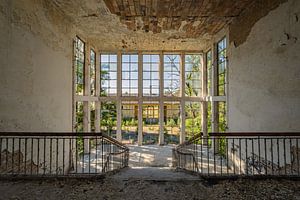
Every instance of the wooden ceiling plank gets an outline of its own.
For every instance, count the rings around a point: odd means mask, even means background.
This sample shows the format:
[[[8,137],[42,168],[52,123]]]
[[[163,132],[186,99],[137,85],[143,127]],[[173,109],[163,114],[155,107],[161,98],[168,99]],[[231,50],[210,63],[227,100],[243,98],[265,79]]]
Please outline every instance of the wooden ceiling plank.
[[[111,13],[115,14],[116,13],[115,9],[113,5],[113,1],[108,0],[104,0],[104,2],[109,10],[110,10]]]
[[[153,16],[157,16],[157,4],[158,6],[157,1],[159,0],[152,0],[152,14]]]
[[[137,16],[141,16],[141,11],[140,8],[141,10],[140,5],[140,1],[138,0],[134,0],[134,5],[135,11]]]

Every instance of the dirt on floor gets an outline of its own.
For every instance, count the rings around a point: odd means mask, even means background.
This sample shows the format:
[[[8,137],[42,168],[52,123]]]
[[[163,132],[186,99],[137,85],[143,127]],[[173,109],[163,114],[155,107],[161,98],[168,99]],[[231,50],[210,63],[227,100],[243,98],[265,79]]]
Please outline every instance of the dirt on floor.
[[[134,179],[124,180],[109,178],[94,180],[89,180],[85,179],[81,180],[77,179],[59,180],[19,180],[15,181],[9,180],[0,180],[0,199],[63,199],[126,199],[130,200],[139,199],[160,199],[164,200],[179,199],[181,200],[186,199],[253,199],[300,199],[300,181],[284,180],[253,180],[245,179],[216,181],[194,180],[158,181],[160,180],[138,180]]]

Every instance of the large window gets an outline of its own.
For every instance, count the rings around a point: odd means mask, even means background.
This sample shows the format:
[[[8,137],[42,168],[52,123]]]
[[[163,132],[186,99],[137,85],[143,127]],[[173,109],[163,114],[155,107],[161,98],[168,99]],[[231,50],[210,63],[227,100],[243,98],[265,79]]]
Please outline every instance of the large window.
[[[143,55],[143,96],[159,96],[159,63],[160,63],[159,59],[159,55],[155,54],[151,55]]]
[[[218,70],[217,68],[218,73],[217,82],[217,86],[218,96],[225,96],[226,88],[225,90],[226,80],[226,65],[227,61],[226,52],[226,37],[219,42],[217,46],[218,58]]]
[[[83,95],[84,93],[84,75],[85,57],[85,44],[82,40],[77,37],[76,36],[74,46],[75,64],[74,62],[76,78],[75,83],[75,89],[76,95]]]
[[[93,96],[97,95],[96,94],[96,55],[94,51],[92,49],[90,52],[90,94]]]
[[[208,96],[212,96],[212,52],[211,50],[207,52],[206,54],[206,58],[207,74],[207,94]]]
[[[201,96],[201,56],[196,54],[192,55],[185,55],[185,95],[191,97],[197,97]]]
[[[180,79],[181,74],[180,69],[180,55],[172,54],[174,55],[164,55],[164,95],[167,96],[180,96],[180,83],[181,77]]]
[[[177,143],[179,139],[184,140],[184,134],[189,138],[202,132],[202,117],[207,115],[207,125],[208,131],[225,131],[227,127],[226,120],[226,101],[225,97],[213,98],[202,97],[202,90],[207,89],[209,96],[225,96],[226,52],[226,39],[221,40],[215,48],[206,53],[207,77],[207,88],[202,87],[202,54],[195,52],[165,53],[161,52],[121,53],[104,53],[98,54],[84,44],[84,42],[77,37],[74,46],[75,63],[74,92],[74,130],[80,132],[89,130],[94,131],[100,131],[116,138],[129,141],[137,141],[145,143],[155,143],[159,141],[169,143]],[[207,113],[202,113],[201,106],[204,101],[210,101],[202,105],[204,109],[208,104]],[[217,85],[215,94],[211,93],[213,85]],[[212,66],[212,60],[218,61],[216,67]],[[100,62],[96,65],[97,55]],[[215,77],[214,79],[212,73],[215,69]],[[86,63],[86,58],[89,58],[90,62]],[[212,130],[217,126],[220,130]],[[212,56],[212,52],[218,53]],[[218,116],[216,120],[213,116]],[[211,82],[216,80],[216,83]]]
[[[101,96],[116,96],[117,92],[117,55],[115,54],[102,54],[101,57],[100,61],[101,63],[100,73],[101,81]]]
[[[134,54],[123,54],[122,57],[122,96],[137,96],[138,94],[138,55]]]

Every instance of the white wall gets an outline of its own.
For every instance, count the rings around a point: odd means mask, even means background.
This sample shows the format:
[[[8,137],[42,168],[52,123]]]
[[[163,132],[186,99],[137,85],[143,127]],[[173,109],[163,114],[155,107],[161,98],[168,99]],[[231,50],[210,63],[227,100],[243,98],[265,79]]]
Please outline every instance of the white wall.
[[[1,32],[0,45],[0,131],[72,131],[72,38],[70,33],[71,29],[64,23],[64,19],[54,12],[49,11],[45,12],[43,1],[21,0],[1,0],[0,5],[0,28]]]
[[[229,131],[300,131],[300,1],[296,0],[289,0],[288,2],[281,5],[256,23],[246,41],[236,48],[233,43],[230,44],[229,53],[229,76],[228,119]]]

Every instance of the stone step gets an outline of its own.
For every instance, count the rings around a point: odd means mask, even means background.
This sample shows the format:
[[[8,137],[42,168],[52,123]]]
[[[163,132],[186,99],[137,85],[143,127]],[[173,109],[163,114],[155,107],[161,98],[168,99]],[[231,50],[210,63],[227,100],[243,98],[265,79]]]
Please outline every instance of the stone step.
[[[119,180],[127,181],[128,180],[144,180],[165,181],[172,181],[191,180],[200,180],[198,176],[197,176],[182,172],[178,172],[173,169],[174,168],[164,167],[128,167],[128,168],[121,169],[119,173],[114,174],[111,178]]]

